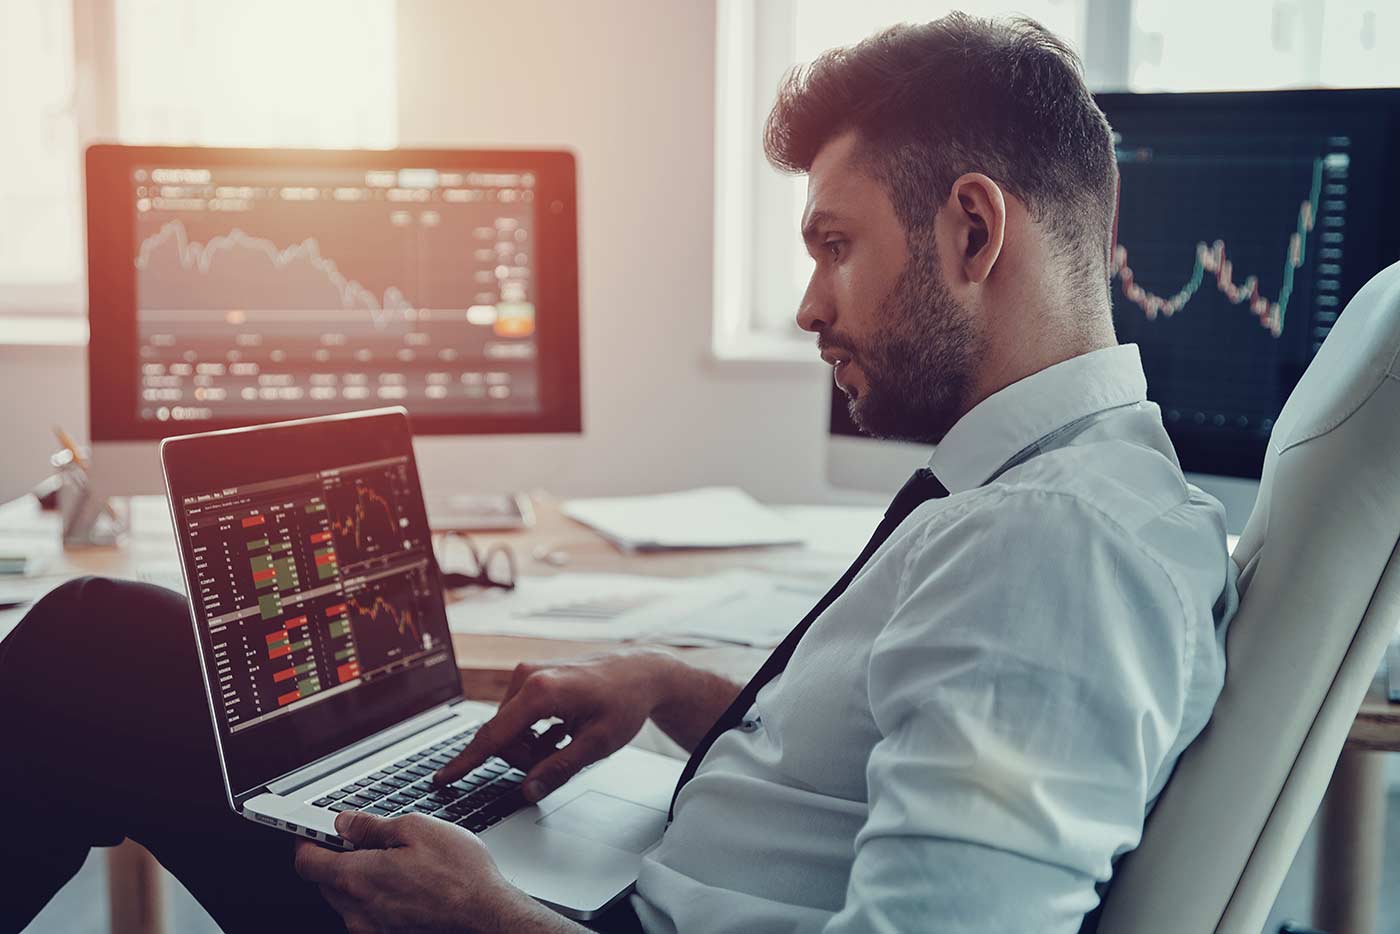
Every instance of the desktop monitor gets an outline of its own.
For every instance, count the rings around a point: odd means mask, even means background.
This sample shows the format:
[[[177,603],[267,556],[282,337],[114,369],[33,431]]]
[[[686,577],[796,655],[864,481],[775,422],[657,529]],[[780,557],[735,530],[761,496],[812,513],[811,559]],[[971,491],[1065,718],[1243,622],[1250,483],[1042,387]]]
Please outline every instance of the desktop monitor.
[[[578,433],[581,427],[575,164],[570,152],[413,150],[333,151],[96,146],[87,151],[90,431],[96,480],[105,494],[160,491],[156,441],[171,435],[396,404],[407,406],[415,434]]]
[[[1231,531],[1239,531],[1248,515],[1273,421],[1347,302],[1370,277],[1400,256],[1400,89],[1217,93],[1101,94],[1096,97],[1112,126],[1121,182],[1110,287],[1117,337],[1139,345],[1151,400],[1156,402],[1185,472],[1225,502]],[[893,491],[931,451],[925,446],[874,442],[860,435],[848,418],[843,395],[832,389],[828,476],[835,485]]]

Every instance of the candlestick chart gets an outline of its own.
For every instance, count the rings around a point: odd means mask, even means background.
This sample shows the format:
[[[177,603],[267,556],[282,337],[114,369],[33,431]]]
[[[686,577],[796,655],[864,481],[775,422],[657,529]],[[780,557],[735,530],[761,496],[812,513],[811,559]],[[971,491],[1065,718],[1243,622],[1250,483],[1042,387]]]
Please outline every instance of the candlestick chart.
[[[1261,292],[1258,275],[1250,274],[1237,284],[1234,280],[1235,264],[1226,256],[1227,246],[1224,240],[1217,239],[1212,243],[1198,242],[1195,247],[1195,264],[1186,283],[1169,298],[1154,294],[1138,284],[1128,260],[1128,248],[1121,243],[1115,245],[1113,253],[1113,272],[1121,284],[1123,296],[1140,308],[1148,319],[1154,319],[1159,312],[1169,316],[1181,310],[1196,293],[1208,272],[1220,294],[1233,305],[1244,304],[1275,339],[1281,336],[1297,269],[1302,266],[1308,250],[1310,235],[1313,231],[1322,187],[1324,160],[1314,159],[1310,195],[1299,204],[1297,229],[1290,234],[1283,252],[1282,282],[1277,299],[1271,300]]]
[[[1123,133],[1117,142],[1120,188],[1116,241],[1112,246],[1110,291],[1117,338],[1140,348],[1150,398],[1161,406],[1164,420],[1179,449],[1197,444],[1215,453],[1246,439],[1265,439],[1289,393],[1337,319],[1346,298],[1348,217],[1352,179],[1352,142],[1346,135],[1315,133],[1276,139],[1212,136],[1200,133]]]

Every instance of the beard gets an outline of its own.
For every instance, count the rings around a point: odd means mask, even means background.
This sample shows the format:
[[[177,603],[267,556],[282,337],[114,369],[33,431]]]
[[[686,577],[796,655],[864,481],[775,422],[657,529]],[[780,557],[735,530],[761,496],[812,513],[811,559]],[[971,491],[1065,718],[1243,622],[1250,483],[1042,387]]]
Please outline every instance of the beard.
[[[822,345],[846,350],[859,363],[867,384],[864,391],[848,398],[848,411],[858,429],[876,438],[938,444],[962,414],[980,344],[968,312],[950,294],[940,274],[931,234],[917,248],[911,236],[909,260],[882,303],[874,336],[859,344],[839,334],[822,334]]]

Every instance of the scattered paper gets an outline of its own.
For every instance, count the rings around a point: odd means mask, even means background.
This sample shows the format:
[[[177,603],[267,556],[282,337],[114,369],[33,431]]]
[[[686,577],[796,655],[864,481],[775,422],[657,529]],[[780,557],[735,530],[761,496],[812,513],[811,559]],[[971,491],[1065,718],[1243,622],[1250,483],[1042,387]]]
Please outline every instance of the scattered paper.
[[[8,608],[25,605],[36,602],[50,591],[64,582],[63,577],[17,577],[0,579],[0,605],[4,605]]]
[[[746,570],[708,576],[681,579],[636,575],[572,573],[518,580],[516,590],[469,592],[448,605],[448,619],[452,632],[595,641],[643,641],[679,645],[733,644],[759,646],[775,646],[820,598],[826,586]]]
[[[589,526],[624,551],[637,551],[694,548],[731,548],[800,543],[801,533],[778,513],[762,505],[741,490],[731,487],[707,487],[683,492],[655,495],[570,500],[563,508],[564,514]]]

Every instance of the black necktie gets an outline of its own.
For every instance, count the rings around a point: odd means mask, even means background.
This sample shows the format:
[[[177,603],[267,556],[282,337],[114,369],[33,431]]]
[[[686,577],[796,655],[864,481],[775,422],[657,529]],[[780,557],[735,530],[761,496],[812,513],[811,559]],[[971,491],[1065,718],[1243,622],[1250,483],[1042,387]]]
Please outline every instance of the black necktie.
[[[816,605],[784,639],[697,745],[681,774],[671,804],[672,811],[681,789],[694,775],[700,763],[719,736],[738,725],[753,703],[761,688],[783,671],[801,639],[816,620],[847,588],[852,580],[879,547],[917,506],[928,500],[948,496],[948,491],[929,469],[921,468],[913,474],[894,498],[866,546],[842,576]]]

